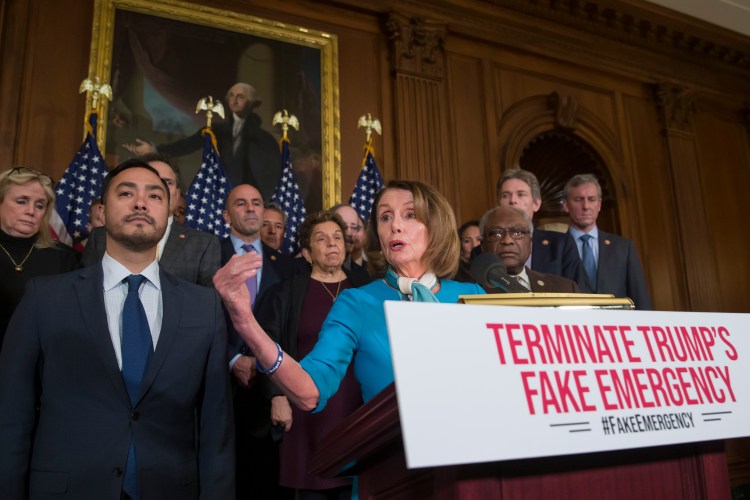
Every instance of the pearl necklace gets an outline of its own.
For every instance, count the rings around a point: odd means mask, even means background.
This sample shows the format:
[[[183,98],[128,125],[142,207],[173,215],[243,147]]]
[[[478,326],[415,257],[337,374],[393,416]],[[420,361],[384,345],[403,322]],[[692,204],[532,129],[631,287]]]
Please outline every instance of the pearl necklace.
[[[0,248],[4,251],[13,264],[16,272],[20,274],[23,270],[23,266],[26,262],[30,256],[35,246],[32,244],[28,252],[22,261],[19,263],[16,262],[8,250],[4,246],[0,244]]]

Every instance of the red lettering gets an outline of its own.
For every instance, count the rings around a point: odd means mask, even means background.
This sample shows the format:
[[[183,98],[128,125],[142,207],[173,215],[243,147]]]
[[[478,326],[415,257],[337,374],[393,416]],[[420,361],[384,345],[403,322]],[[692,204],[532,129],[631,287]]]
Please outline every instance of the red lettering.
[[[658,370],[650,368],[646,370],[649,380],[651,384],[652,390],[654,397],[656,406],[662,406],[662,401],[659,396],[660,393],[663,397],[665,404],[669,402],[667,394],[665,389],[662,384],[662,378],[660,373]]]
[[[632,363],[636,363],[641,362],[641,358],[633,354],[631,349],[636,343],[627,336],[631,331],[631,326],[620,326],[619,329],[620,337],[625,348],[625,351],[627,355],[628,361]]]
[[[662,328],[658,326],[653,326],[652,331],[654,335],[654,339],[660,355],[662,361],[674,361],[674,355],[672,351],[668,341],[666,332]]]
[[[514,364],[529,364],[528,360],[519,356],[518,352],[518,348],[522,346],[523,342],[514,338],[514,330],[517,330],[521,328],[521,326],[517,324],[506,324],[505,326],[511,350],[511,352]]]
[[[612,387],[604,384],[603,378],[609,374],[608,370],[595,370],[594,373],[599,391],[602,399],[603,405],[605,410],[615,410],[619,409],[618,405],[611,403],[607,397],[607,393],[612,392]]]
[[[531,397],[538,395],[538,390],[531,388],[529,379],[536,377],[536,373],[531,371],[522,371],[520,374],[521,376],[529,412],[531,415],[535,415],[535,410],[533,402]]]
[[[485,326],[493,331],[498,353],[500,362],[502,365],[506,364],[504,352],[501,340],[500,331],[504,328],[503,324],[489,323]]]
[[[712,347],[715,343],[715,332],[712,333],[711,329],[707,327],[699,327],[699,332],[703,339],[703,342],[706,347],[708,351],[709,359],[713,361],[713,354],[711,350]]]
[[[651,329],[649,326],[637,326],[636,329],[642,334],[647,346],[649,353],[651,361],[656,361],[655,354],[653,350],[649,336]]]
[[[531,324],[524,324],[523,327],[524,336],[530,361],[532,364],[541,363],[546,364],[546,358],[541,343],[541,337],[535,325]],[[537,356],[533,353],[536,351],[540,359],[538,362]]]
[[[726,345],[728,349],[724,351],[725,354],[730,360],[735,361],[738,359],[738,354],[736,349],[733,345],[729,340],[730,333],[726,327],[720,326],[718,329],[718,334],[722,342]]]
[[[731,402],[736,402],[736,400],[731,384],[729,373],[729,368],[726,366],[717,369],[717,373],[724,383],[731,398]]]

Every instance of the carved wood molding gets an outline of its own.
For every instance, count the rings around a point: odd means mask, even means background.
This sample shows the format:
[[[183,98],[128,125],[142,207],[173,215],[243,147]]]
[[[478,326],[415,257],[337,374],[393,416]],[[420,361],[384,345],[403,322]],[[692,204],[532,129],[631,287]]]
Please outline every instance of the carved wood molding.
[[[442,80],[444,76],[445,58],[444,42],[447,31],[447,25],[429,21],[422,17],[408,17],[395,13],[389,13],[385,22],[385,28],[390,44],[392,59],[391,64],[394,71],[407,73],[425,78]]]
[[[592,146],[600,155],[608,167],[618,172],[622,166],[623,156],[617,136],[595,113],[585,107],[579,105],[576,99],[569,95],[555,92],[545,95],[532,96],[517,102],[503,113],[498,134],[501,146],[501,164],[503,169],[516,168],[525,148],[534,138],[543,133],[555,130],[571,132]],[[623,184],[622,189],[627,188]]]
[[[695,103],[697,96],[696,92],[683,86],[665,83],[654,85],[655,99],[665,129],[674,129],[686,132],[692,132],[692,119],[695,112]]]
[[[733,43],[727,40],[714,40],[686,25],[681,25],[664,22],[654,22],[654,14],[619,2],[603,0],[482,0],[485,2],[518,12],[612,39],[694,61],[698,59],[707,60],[729,67],[750,68],[750,47],[745,43]]]

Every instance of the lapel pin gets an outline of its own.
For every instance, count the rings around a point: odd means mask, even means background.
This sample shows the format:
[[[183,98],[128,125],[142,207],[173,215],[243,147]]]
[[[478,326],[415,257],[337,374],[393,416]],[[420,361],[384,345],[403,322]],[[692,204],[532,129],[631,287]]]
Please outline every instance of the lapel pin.
[[[542,240],[542,242],[541,242],[543,246],[548,246],[549,244],[549,240],[545,239],[546,240]]]
[[[181,233],[180,235],[179,233],[179,238],[181,239],[185,239],[186,237],[187,236],[183,233]]]
[[[612,242],[608,239],[605,239],[604,242],[605,245],[610,245],[611,243]]]
[[[277,256],[275,255],[271,255],[270,258],[271,261],[275,261],[277,260]]]
[[[543,280],[537,280],[537,284],[540,286],[545,286],[545,284]]]

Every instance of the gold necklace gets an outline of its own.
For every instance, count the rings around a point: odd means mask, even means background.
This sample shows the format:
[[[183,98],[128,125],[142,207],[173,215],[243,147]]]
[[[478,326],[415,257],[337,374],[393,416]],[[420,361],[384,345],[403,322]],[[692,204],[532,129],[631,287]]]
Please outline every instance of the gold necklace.
[[[337,290],[335,295],[328,289],[324,282],[320,281],[319,281],[325,290],[331,297],[333,302],[335,302],[335,301],[338,296],[340,292],[341,284],[343,280],[338,282]]]
[[[15,271],[19,273],[23,271],[23,266],[26,262],[30,256],[35,246],[32,244],[28,252],[24,258],[20,263],[17,263],[7,249],[0,243],[0,247],[5,253],[14,265]]]

